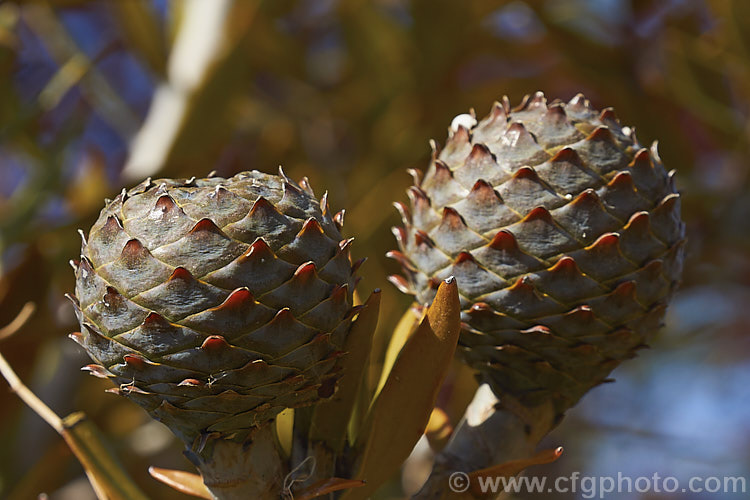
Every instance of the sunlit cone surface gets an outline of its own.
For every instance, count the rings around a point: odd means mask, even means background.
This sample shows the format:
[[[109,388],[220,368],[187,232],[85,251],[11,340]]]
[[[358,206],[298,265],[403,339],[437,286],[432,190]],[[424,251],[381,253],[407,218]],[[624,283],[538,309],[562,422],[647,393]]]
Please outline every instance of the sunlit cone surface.
[[[145,408],[188,443],[205,435],[242,439],[252,428],[269,420],[284,408],[308,405],[332,394],[337,376],[336,363],[351,321],[354,280],[348,241],[339,235],[344,214],[330,215],[325,196],[318,202],[306,180],[297,184],[288,179],[253,171],[227,178],[147,181],[109,201],[83,243],[81,261],[74,261],[77,294],[73,298],[82,331],[74,336],[96,363],[85,367],[94,374],[112,379],[118,391]]]
[[[484,377],[498,394],[510,394],[529,406],[551,399],[560,413],[577,402],[588,389],[604,381],[613,368],[633,354],[661,324],[667,302],[681,274],[684,244],[684,225],[680,218],[680,197],[675,188],[673,174],[664,168],[655,147],[641,147],[632,128],[621,126],[611,109],[596,111],[581,94],[567,103],[547,101],[539,92],[511,111],[507,97],[478,123],[471,115],[461,115],[454,121],[444,150],[436,151],[423,179],[414,171],[415,183],[408,191],[411,207],[398,203],[405,226],[394,230],[400,249],[389,254],[401,262],[405,276],[390,277],[403,292],[414,294],[421,305],[431,302],[440,279],[453,275],[457,276],[462,304],[462,331],[459,348],[465,360]]]

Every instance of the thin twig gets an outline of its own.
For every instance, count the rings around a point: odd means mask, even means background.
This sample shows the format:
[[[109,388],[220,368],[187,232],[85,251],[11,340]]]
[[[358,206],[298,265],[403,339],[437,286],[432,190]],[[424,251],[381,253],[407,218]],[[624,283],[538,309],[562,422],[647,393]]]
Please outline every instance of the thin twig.
[[[0,341],[5,340],[20,330],[30,318],[36,309],[35,303],[31,302],[27,302],[22,308],[14,320],[13,320],[6,326],[0,329]]]
[[[63,425],[61,418],[34,394],[29,388],[25,386],[4,357],[0,354],[0,372],[7,381],[13,391],[33,410],[59,433],[62,433]],[[31,316],[36,308],[34,302],[27,302],[22,308],[14,320],[6,326],[0,329],[0,340],[6,339],[21,329]]]
[[[61,418],[32,392],[29,388],[25,386],[1,353],[0,354],[0,372],[7,381],[11,388],[23,401],[27,405],[60,434],[62,434],[63,428],[63,423]]]

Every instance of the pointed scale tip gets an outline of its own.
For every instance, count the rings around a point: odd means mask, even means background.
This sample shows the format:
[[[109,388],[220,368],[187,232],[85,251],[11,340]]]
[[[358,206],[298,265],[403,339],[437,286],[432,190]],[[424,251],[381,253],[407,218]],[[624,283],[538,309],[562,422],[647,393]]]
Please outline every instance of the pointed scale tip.
[[[435,171],[434,180],[437,185],[441,185],[448,182],[453,178],[453,174],[449,166],[442,161],[438,160],[434,162],[435,167]]]
[[[623,231],[633,230],[642,233],[646,232],[650,230],[650,214],[645,211],[641,211],[633,214],[626,225],[623,229]]]
[[[437,158],[438,154],[439,154],[440,148],[437,142],[433,139],[429,139],[428,143],[430,147],[431,151],[431,155],[433,160]]]
[[[470,254],[472,253],[467,252],[463,251],[465,252],[460,252],[457,256],[454,261],[454,265],[459,265],[466,262],[475,263],[477,263],[476,262],[475,258]]]
[[[410,212],[407,206],[403,203],[398,201],[391,204],[396,208],[399,213],[403,223],[406,225],[412,223],[412,217]]]
[[[575,108],[590,108],[590,104],[589,100],[585,97],[583,93],[578,93],[568,102],[568,106]]]
[[[203,218],[195,224],[188,234],[203,233],[213,233],[218,235],[225,236],[221,229],[209,218]]]
[[[615,175],[615,177],[611,179],[607,185],[608,188],[617,189],[634,189],[634,185],[631,173],[627,171],[621,171]]]
[[[584,140],[589,141],[600,141],[614,143],[614,137],[612,133],[608,127],[604,126],[599,126]]]
[[[301,283],[305,283],[312,279],[317,275],[315,263],[311,260],[300,265],[295,271],[293,280]]]
[[[288,177],[284,170],[282,165],[280,165],[279,164],[278,169],[279,176],[283,178],[286,183],[292,183],[291,178]]]
[[[322,215],[325,216],[330,212],[330,209],[328,199],[328,191],[325,191],[323,195],[320,200],[319,204],[321,211]]]
[[[510,291],[521,291],[534,292],[535,289],[528,276],[521,276],[507,289]]]
[[[205,339],[200,347],[203,351],[210,352],[214,352],[221,351],[227,349],[231,347],[224,337],[220,335],[211,335]]]
[[[671,193],[667,195],[660,201],[655,210],[655,213],[662,212],[667,212],[671,211],[680,199],[681,197],[679,193]]]
[[[401,227],[391,227],[391,231],[395,238],[400,248],[404,249],[403,248],[406,243],[407,236],[405,228]]]
[[[547,223],[552,224],[553,222],[551,214],[547,208],[540,206],[531,210],[520,222],[532,222],[537,220],[541,220]]]
[[[123,357],[124,362],[129,366],[136,369],[141,369],[145,368],[147,364],[151,364],[146,358],[138,354],[125,354]]]
[[[470,143],[470,132],[468,128],[463,125],[459,125],[455,131],[451,128],[449,128],[449,142],[452,142],[457,145],[462,145]]]
[[[115,215],[111,215],[107,217],[106,223],[102,226],[102,230],[107,234],[114,234],[122,230],[123,226],[119,218]]]
[[[303,176],[298,183],[298,184],[304,191],[313,196],[314,196],[309,180],[308,176]]]
[[[498,198],[498,196],[491,184],[482,179],[478,179],[474,184],[471,189],[469,196],[477,198],[483,200],[490,198]]]
[[[226,198],[229,194],[229,192],[223,185],[219,184],[215,188],[212,193],[209,194],[209,198],[216,199],[214,200],[220,201]]]
[[[391,250],[386,253],[386,257],[396,260],[402,267],[411,271],[416,272],[417,270],[408,257],[401,252],[395,250]]]
[[[536,91],[533,96],[529,99],[527,105],[527,109],[531,110],[536,109],[546,109],[547,105],[547,100],[544,93],[541,91]]]
[[[399,275],[388,275],[387,280],[395,286],[400,291],[405,294],[412,295],[416,294],[411,289],[407,281],[403,276]]]
[[[573,205],[597,205],[601,203],[598,195],[593,188],[588,188],[579,194],[571,203]]]
[[[96,364],[90,364],[83,367],[79,370],[87,372],[93,376],[98,378],[107,379],[116,376],[113,374],[103,366]]]
[[[458,211],[451,207],[445,207],[443,210],[441,225],[445,225],[447,227],[452,230],[459,230],[467,226],[466,225],[462,217],[458,212]]]
[[[343,230],[345,215],[345,209],[342,209],[342,210],[338,212],[334,215],[333,220],[339,231]]]
[[[611,294],[612,297],[621,298],[631,298],[635,301],[635,296],[636,282],[633,280],[620,283]]]
[[[123,248],[122,253],[123,255],[127,254],[128,255],[134,256],[141,253],[145,248],[142,244],[138,239],[132,239],[127,241]]]
[[[619,124],[619,120],[614,110],[611,106],[602,110],[599,116],[599,120],[602,122],[608,122],[606,121],[617,123]]]
[[[224,301],[224,302],[211,310],[216,311],[241,311],[255,304],[255,300],[253,295],[247,287],[242,287],[234,290],[230,294]]]
[[[196,387],[200,387],[205,386],[205,383],[204,383],[197,379],[192,378],[188,378],[181,381],[178,385],[179,386]]]
[[[567,319],[584,323],[587,323],[594,320],[594,316],[593,311],[589,305],[582,305],[575,308],[569,312],[565,314],[566,319]]]
[[[512,111],[516,112],[524,110],[527,106],[531,98],[531,94],[525,94],[518,105],[512,109]]]
[[[270,323],[272,324],[285,323],[295,322],[296,320],[289,307],[285,307],[280,309],[273,318]]]
[[[431,248],[433,248],[435,245],[433,241],[428,234],[421,230],[416,230],[414,234],[415,245],[418,247],[424,244]]]
[[[336,285],[330,294],[330,300],[334,302],[343,303],[346,299],[348,291],[348,283],[343,285]]]
[[[188,270],[183,267],[177,267],[170,276],[167,281],[180,280],[186,281],[190,281],[194,280],[193,276]]]
[[[64,296],[67,299],[72,303],[75,308],[80,309],[80,303],[78,299],[75,295],[69,293],[65,293]]]
[[[617,248],[619,245],[619,233],[605,233],[599,237],[596,241],[587,247],[585,247],[586,250],[603,251]]]
[[[530,328],[521,331],[520,333],[525,334],[532,335],[536,334],[539,335],[551,335],[552,331],[547,326],[541,325],[535,325]]]
[[[469,312],[476,313],[488,312],[492,311],[492,309],[487,303],[483,302],[477,302],[472,305]]]
[[[495,101],[492,106],[489,113],[489,120],[493,123],[498,120],[503,120],[503,121],[507,119],[506,108],[501,102]]]
[[[146,247],[137,239],[130,239],[124,246],[121,252],[121,258],[127,266],[132,267],[136,266],[136,264],[146,258],[150,253]]]
[[[495,157],[489,148],[485,144],[479,143],[475,143],[466,161],[479,163],[488,160],[495,161]]]
[[[311,234],[325,234],[319,222],[315,218],[311,217],[306,220],[301,229],[297,235],[297,237],[300,237]]]
[[[655,161],[661,163],[661,158],[659,153],[658,148],[659,145],[658,140],[654,140],[650,148],[651,153],[654,157]]]
[[[648,262],[641,270],[650,278],[655,279],[661,272],[663,268],[663,259],[655,259]]]
[[[518,245],[514,235],[509,231],[504,229],[500,231],[494,236],[489,245],[493,249],[501,251],[514,251],[518,249]]]
[[[413,184],[418,187],[421,183],[422,177],[422,171],[418,169],[414,168],[409,168],[411,169],[407,169],[407,173],[412,177]]]
[[[168,213],[177,208],[177,204],[174,200],[169,194],[165,193],[160,196],[157,200],[154,207],[154,211],[163,213]]]
[[[286,179],[282,181],[282,185],[285,197],[288,196],[287,193],[290,193],[295,196],[301,195],[303,191],[294,184],[290,179],[286,178]]]
[[[563,162],[572,163],[576,165],[581,165],[581,159],[577,152],[572,148],[568,147],[564,147],[553,156],[549,161],[554,163],[555,162]]]
[[[150,312],[143,321],[142,326],[149,328],[163,328],[169,326],[170,323],[161,315],[155,312]]]
[[[79,265],[79,269],[81,273],[85,276],[89,273],[93,272],[94,268],[91,262],[88,258],[82,256]]]
[[[523,166],[516,171],[513,175],[513,179],[525,179],[530,180],[535,182],[539,182],[539,178],[534,168],[527,166]]]
[[[557,274],[571,275],[576,274],[580,274],[577,264],[573,258],[569,256],[564,256],[557,261],[549,270],[549,272]]]
[[[632,168],[653,169],[654,166],[648,149],[642,147],[635,155],[629,166]]]
[[[415,209],[415,211],[419,211],[425,207],[430,207],[431,203],[428,196],[420,187],[416,186],[411,186],[407,191],[407,195]]]
[[[567,115],[565,111],[564,107],[562,103],[557,103],[549,106],[545,114],[543,119],[548,122],[559,122],[567,119]]]
[[[263,217],[267,216],[272,217],[272,216],[280,213],[273,204],[264,197],[260,195],[255,201],[248,214],[248,217]]]

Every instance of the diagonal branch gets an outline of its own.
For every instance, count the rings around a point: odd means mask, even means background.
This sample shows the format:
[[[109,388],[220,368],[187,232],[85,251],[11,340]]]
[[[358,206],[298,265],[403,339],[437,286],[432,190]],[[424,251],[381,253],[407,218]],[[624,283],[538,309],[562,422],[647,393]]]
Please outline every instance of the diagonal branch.
[[[500,402],[487,384],[482,384],[478,389],[462,420],[447,445],[437,456],[431,474],[421,490],[411,498],[421,500],[440,500],[462,497],[461,492],[452,490],[449,481],[452,473],[459,472],[469,474],[473,472],[507,462],[531,457],[538,443],[554,426],[554,412],[549,404],[532,409],[524,408],[510,400]],[[460,485],[456,484],[455,489],[460,490]]]

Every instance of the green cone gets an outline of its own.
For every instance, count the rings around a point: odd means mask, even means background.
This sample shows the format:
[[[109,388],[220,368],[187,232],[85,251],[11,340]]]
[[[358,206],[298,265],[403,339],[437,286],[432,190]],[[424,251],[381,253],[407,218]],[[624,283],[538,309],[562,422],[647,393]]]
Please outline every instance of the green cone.
[[[125,395],[166,425],[189,445],[202,435],[241,440],[255,427],[264,424],[285,408],[309,405],[333,394],[337,375],[336,366],[354,311],[352,298],[355,281],[349,254],[350,240],[341,240],[342,213],[331,216],[325,196],[319,202],[305,179],[297,184],[285,177],[251,171],[228,178],[147,181],[109,201],[83,243],[81,260],[72,262],[76,277],[76,297],[72,297],[82,331],[71,336],[85,348],[95,363],[84,368],[93,374],[111,379],[117,385],[112,391]]]
[[[400,250],[389,253],[402,264],[404,276],[391,276],[391,281],[422,304],[429,304],[441,279],[456,275],[462,300],[462,330],[459,349],[464,358],[499,395],[508,394],[531,406],[551,399],[559,413],[574,405],[590,388],[605,381],[611,370],[645,344],[648,335],[659,328],[667,303],[681,273],[685,238],[673,173],[663,167],[655,146],[641,147],[632,128],[621,126],[611,108],[597,112],[581,94],[567,103],[547,101],[541,91],[511,110],[506,97],[479,123],[470,115],[461,115],[454,120],[445,148],[435,153],[424,177],[414,171],[415,184],[408,190],[411,207],[397,202],[405,227],[393,228]]]

